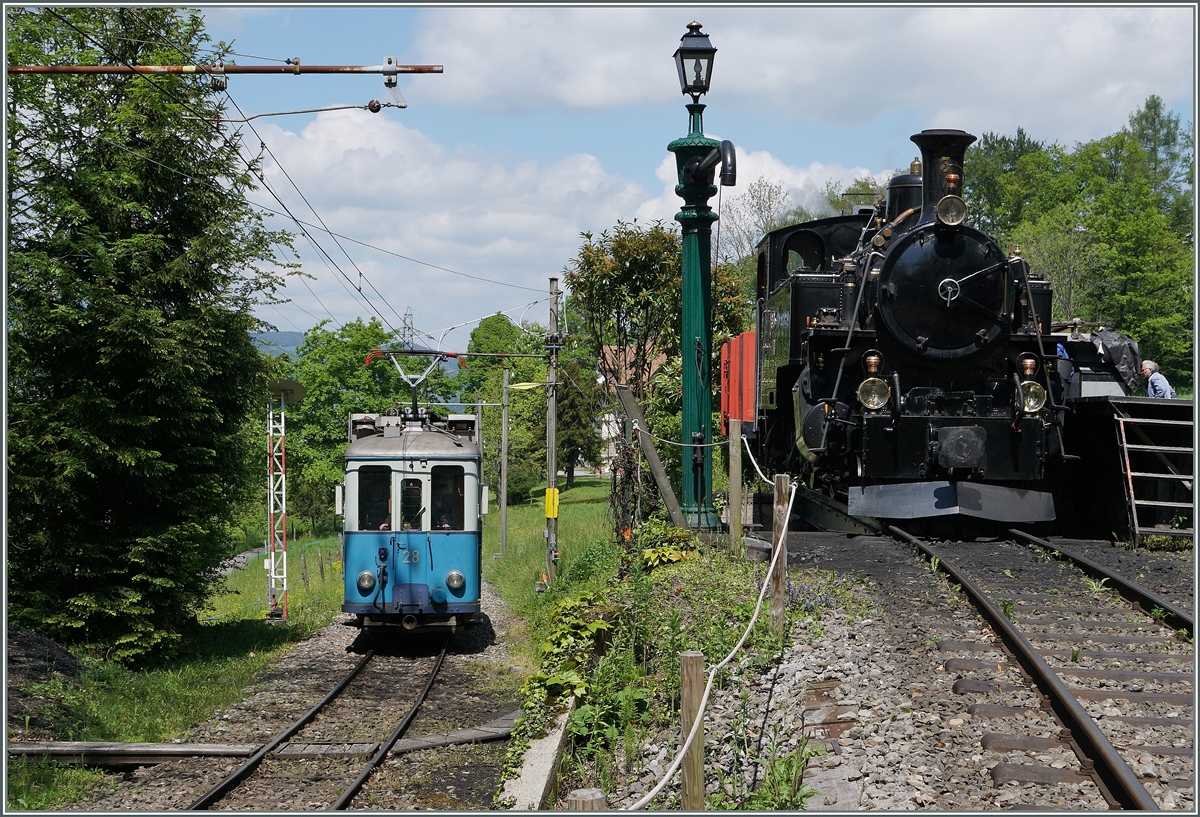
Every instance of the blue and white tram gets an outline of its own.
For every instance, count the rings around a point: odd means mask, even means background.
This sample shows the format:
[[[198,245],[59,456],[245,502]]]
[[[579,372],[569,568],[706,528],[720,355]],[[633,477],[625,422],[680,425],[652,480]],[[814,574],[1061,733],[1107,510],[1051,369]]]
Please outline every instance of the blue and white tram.
[[[344,569],[344,612],[356,614],[359,626],[369,630],[402,628],[408,630],[468,623],[480,609],[482,526],[487,507],[487,489],[480,482],[480,451],[474,415],[451,415],[444,421],[423,410],[405,410],[394,415],[356,413],[349,416],[349,445],[345,454],[343,565]]]

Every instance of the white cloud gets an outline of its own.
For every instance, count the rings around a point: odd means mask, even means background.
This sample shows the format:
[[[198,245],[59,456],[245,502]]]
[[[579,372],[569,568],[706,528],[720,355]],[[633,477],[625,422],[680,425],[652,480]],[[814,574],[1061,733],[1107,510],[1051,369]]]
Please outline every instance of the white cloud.
[[[712,97],[723,105],[788,112],[799,120],[853,126],[872,122],[893,111],[917,111],[930,128],[970,121],[978,131],[1013,132],[1018,125],[1081,140],[1110,132],[1151,93],[1181,105],[1193,96],[1195,50],[1193,9],[1184,7],[933,7],[901,8],[705,8],[699,16],[717,49]],[[655,104],[678,97],[671,54],[692,13],[673,8],[447,8],[430,11],[417,48],[423,59],[448,65],[437,87],[438,101],[498,111]]]
[[[315,218],[287,179],[293,180],[330,230],[383,250],[503,284],[515,284],[528,290],[483,283],[342,241],[352,264],[331,237],[315,229],[309,230],[350,283],[302,239],[298,242],[306,270],[319,279],[309,284],[335,315],[371,314],[360,302],[356,307],[344,286],[358,286],[360,270],[369,282],[363,288],[386,314],[370,287],[371,282],[400,314],[408,304],[433,320],[420,322],[427,332],[534,300],[579,248],[579,233],[597,223],[610,224],[646,197],[640,186],[607,173],[595,157],[580,153],[546,164],[526,160],[511,166],[478,148],[468,146],[450,150],[395,120],[355,110],[324,113],[297,134],[269,124],[258,129],[273,154],[264,161],[267,181],[299,219],[315,223]],[[289,286],[289,295],[311,313],[324,311],[299,283]],[[258,193],[255,200],[274,206],[267,193]],[[387,314],[388,320],[398,326],[396,314]]]
[[[671,54],[695,13],[717,47],[711,112],[738,147],[738,186],[721,190],[727,199],[761,176],[783,182],[795,201],[812,207],[825,183],[891,170],[835,163],[845,153],[827,140],[843,137],[901,168],[918,152],[895,123],[1011,133],[1020,125],[1035,138],[1069,143],[1113,132],[1152,93],[1178,109],[1190,105],[1195,80],[1192,8],[1100,7],[846,7],[836,8],[432,8],[411,17],[421,25],[408,61],[445,64],[439,79],[404,88],[413,110],[446,116],[422,130],[401,124],[422,119],[352,111],[324,113],[295,134],[279,124],[260,124],[257,129],[331,229],[391,252],[529,290],[486,284],[347,243],[345,248],[398,312],[410,305],[426,332],[513,307],[537,299],[579,249],[581,231],[597,232],[623,219],[672,221],[679,207],[674,156],[645,153],[647,112],[683,111]],[[612,141],[647,168],[657,162],[650,190],[623,177],[603,160],[555,134],[580,132],[561,123],[596,110],[611,114]],[[339,318],[370,314],[310,247],[300,241],[306,267],[318,277],[312,288]],[[267,177],[299,217],[314,220],[269,158]],[[329,237],[316,237],[353,282],[359,275]],[[303,286],[288,289],[309,312],[324,314]],[[472,111],[471,131],[454,131],[463,110]],[[452,348],[464,347],[469,327],[447,339]],[[545,321],[545,304],[533,308],[526,317]],[[231,26],[253,25],[226,8]],[[293,310],[302,326],[312,320]]]
[[[722,198],[739,195],[748,185],[761,177],[781,183],[791,196],[793,204],[801,204],[813,210],[821,200],[822,190],[827,182],[834,180],[843,185],[863,176],[874,175],[882,182],[890,177],[890,172],[874,172],[864,167],[844,167],[840,165],[813,162],[804,167],[792,166],[767,151],[746,151],[736,147],[737,185],[719,190]],[[677,180],[676,162],[673,155],[665,158],[656,169],[656,176],[663,184],[660,195],[641,203],[635,213],[639,221],[650,222],[657,219],[671,221],[683,202],[674,191]],[[719,209],[719,199],[715,197],[708,203],[715,209]]]

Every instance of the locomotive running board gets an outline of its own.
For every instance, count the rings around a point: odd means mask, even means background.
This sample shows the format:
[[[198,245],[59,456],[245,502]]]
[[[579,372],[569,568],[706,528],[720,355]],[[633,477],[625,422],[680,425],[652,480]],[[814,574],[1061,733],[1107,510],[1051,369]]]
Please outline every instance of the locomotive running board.
[[[1041,522],[1055,520],[1053,495],[1049,493],[991,484],[964,482],[927,482],[851,487],[848,496],[849,512],[855,516],[866,516],[890,519],[911,519],[958,515],[1005,522]]]

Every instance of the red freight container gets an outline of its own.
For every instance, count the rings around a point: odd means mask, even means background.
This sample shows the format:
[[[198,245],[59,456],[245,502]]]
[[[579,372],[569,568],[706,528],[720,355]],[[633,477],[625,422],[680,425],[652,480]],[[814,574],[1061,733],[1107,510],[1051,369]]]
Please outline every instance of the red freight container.
[[[728,435],[728,422],[731,417],[752,425],[756,419],[756,367],[755,363],[756,335],[755,331],[747,331],[735,337],[722,346],[721,353],[721,432]]]

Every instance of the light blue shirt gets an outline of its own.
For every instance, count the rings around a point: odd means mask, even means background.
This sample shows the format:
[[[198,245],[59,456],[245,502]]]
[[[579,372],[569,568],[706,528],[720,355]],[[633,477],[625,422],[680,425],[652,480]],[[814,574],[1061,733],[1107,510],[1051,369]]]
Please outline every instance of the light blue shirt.
[[[1153,398],[1166,398],[1170,399],[1175,398],[1175,392],[1165,377],[1161,372],[1153,372],[1147,380],[1147,396]]]

